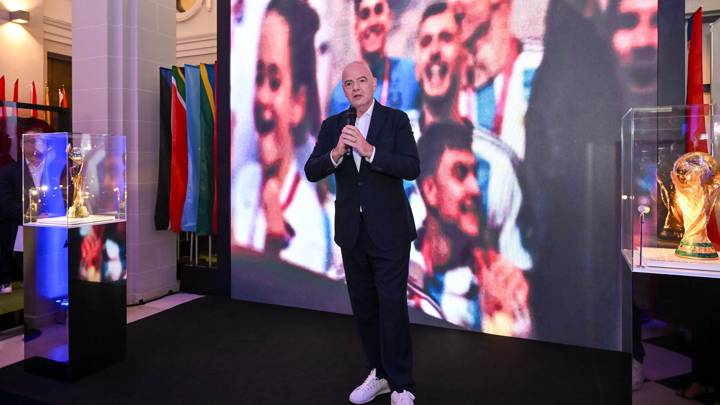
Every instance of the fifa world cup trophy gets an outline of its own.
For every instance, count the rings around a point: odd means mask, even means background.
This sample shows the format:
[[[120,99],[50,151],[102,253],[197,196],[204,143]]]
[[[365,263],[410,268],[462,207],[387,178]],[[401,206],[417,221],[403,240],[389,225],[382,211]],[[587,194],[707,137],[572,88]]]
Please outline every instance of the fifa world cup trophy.
[[[707,234],[707,227],[716,202],[720,193],[720,175],[717,162],[711,155],[701,152],[693,152],[682,155],[675,163],[670,176],[675,187],[675,201],[682,217],[684,228],[684,233],[679,245],[675,252],[677,256],[696,259],[718,259],[718,254]]]

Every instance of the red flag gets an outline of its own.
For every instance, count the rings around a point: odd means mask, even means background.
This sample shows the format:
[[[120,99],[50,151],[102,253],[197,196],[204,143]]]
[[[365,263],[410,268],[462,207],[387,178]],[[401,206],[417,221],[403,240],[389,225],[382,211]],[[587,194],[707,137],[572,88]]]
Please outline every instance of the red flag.
[[[175,232],[180,232],[181,228],[182,215],[187,188],[188,172],[188,156],[187,125],[185,97],[185,78],[180,68],[176,66],[172,66],[171,113],[171,122],[172,144],[170,196],[169,206],[170,220],[170,229]]]
[[[697,107],[691,107],[688,116],[686,138],[686,152],[691,152],[695,151],[708,152],[708,147],[706,137],[700,138],[700,136],[706,134],[705,127],[705,116],[703,108],[703,83],[702,60],[702,6],[692,16],[688,25],[688,63],[687,86],[687,105],[697,105]]]
[[[4,75],[0,77],[0,101],[5,101],[5,77]],[[0,110],[0,117],[5,117],[5,107],[4,104]]]
[[[31,97],[32,103],[33,105],[37,104],[36,86],[34,81],[32,81],[31,90]],[[33,119],[38,117],[38,113],[36,109],[32,109],[32,115]]]
[[[11,100],[15,103],[19,102],[18,101],[18,93],[19,79],[16,79],[15,83],[14,81],[13,100]],[[15,116],[17,116],[18,115],[17,106],[15,106],[14,111]]]
[[[705,124],[705,114],[703,93],[702,48],[702,7],[699,7],[690,19],[688,26],[688,57],[687,90],[687,103],[689,107],[686,132],[686,152],[703,152],[708,153],[708,148]],[[720,249],[720,233],[717,222],[717,215],[713,212],[707,225],[708,236],[716,249]]]
[[[61,91],[62,92],[62,96],[61,107],[63,108],[68,108],[68,104],[66,92],[63,84]]]

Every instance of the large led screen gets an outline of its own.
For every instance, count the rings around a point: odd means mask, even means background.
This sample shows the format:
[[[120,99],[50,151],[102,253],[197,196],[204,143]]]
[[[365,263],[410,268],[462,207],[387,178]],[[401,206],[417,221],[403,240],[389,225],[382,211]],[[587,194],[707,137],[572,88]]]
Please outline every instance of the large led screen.
[[[491,333],[606,348],[619,348],[621,271],[618,259],[618,144],[621,113],[631,105],[656,105],[657,85],[657,0],[453,0],[446,2],[423,0],[231,0],[230,108],[231,112],[231,204],[232,294],[234,298],[346,313],[350,310],[339,246],[333,242],[335,185],[333,177],[314,184],[307,180],[302,169],[313,148],[323,118],[346,111],[349,105],[339,84],[343,66],[354,60],[366,60],[377,81],[376,102],[407,112],[417,141],[422,173],[418,179],[404,184],[419,236],[412,244],[407,298],[412,321]]]

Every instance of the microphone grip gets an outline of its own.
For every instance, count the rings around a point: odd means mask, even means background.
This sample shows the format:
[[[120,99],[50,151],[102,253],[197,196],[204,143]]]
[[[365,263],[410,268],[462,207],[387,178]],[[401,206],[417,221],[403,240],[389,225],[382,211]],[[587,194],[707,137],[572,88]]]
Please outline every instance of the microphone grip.
[[[345,116],[346,120],[346,125],[355,125],[357,114],[355,108],[351,106]],[[348,157],[352,157],[352,147],[348,146],[346,146],[345,154],[344,155]]]

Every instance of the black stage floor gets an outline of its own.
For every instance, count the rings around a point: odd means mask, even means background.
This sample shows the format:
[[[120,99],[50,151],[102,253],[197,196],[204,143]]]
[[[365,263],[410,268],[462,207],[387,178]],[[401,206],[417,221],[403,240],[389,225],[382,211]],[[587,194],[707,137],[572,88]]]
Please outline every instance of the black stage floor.
[[[128,404],[346,404],[348,393],[367,376],[353,320],[350,316],[231,300],[206,296],[128,325],[128,359],[74,383],[64,383],[24,373],[22,362],[0,369],[0,404],[21,402],[28,403],[77,404],[87,403]],[[610,405],[630,403],[630,356],[621,353],[492,336],[413,324],[412,331],[414,349],[417,404],[597,404]],[[390,404],[386,394],[371,404]]]

